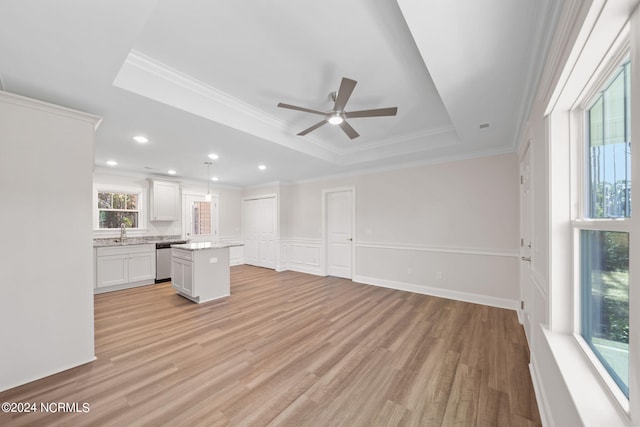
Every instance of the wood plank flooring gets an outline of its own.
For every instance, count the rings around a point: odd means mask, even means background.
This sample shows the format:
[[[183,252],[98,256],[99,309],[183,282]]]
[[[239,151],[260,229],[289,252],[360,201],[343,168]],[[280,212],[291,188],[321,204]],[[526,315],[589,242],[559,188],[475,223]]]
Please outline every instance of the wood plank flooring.
[[[167,283],[95,296],[96,361],[2,393],[0,402],[89,402],[90,412],[10,414],[0,413],[0,425],[86,426],[511,426],[541,425],[528,369],[528,351],[524,333],[512,311],[359,284],[343,279],[313,276],[294,272],[280,272],[249,266],[231,267],[232,295],[223,300],[198,305],[176,295]]]

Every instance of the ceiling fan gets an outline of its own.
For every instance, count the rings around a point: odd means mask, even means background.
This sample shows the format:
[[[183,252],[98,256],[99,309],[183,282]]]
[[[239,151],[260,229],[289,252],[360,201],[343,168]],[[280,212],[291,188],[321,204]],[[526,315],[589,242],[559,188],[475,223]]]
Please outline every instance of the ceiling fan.
[[[339,126],[352,140],[360,135],[347,123],[346,119],[351,118],[376,117],[383,116],[395,116],[397,113],[397,107],[364,110],[347,112],[344,109],[357,83],[356,81],[343,77],[338,91],[330,94],[330,96],[334,101],[333,111],[325,112],[283,103],[278,103],[277,107],[290,109],[324,116],[324,119],[318,123],[298,133],[299,136],[303,136],[328,123]]]

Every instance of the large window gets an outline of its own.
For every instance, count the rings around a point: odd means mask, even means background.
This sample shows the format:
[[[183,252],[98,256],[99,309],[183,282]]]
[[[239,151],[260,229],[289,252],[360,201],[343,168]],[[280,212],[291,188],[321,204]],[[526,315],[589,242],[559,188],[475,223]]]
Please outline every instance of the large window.
[[[101,229],[107,229],[120,228],[123,223],[126,228],[139,228],[139,194],[135,194],[108,192],[98,192],[98,227]]]
[[[576,224],[579,240],[580,328],[582,337],[625,395],[629,395],[629,257],[630,218],[632,213],[631,184],[630,87],[630,65],[628,60],[614,72],[610,79],[595,97],[586,112],[586,139],[583,169],[584,173],[583,212]]]

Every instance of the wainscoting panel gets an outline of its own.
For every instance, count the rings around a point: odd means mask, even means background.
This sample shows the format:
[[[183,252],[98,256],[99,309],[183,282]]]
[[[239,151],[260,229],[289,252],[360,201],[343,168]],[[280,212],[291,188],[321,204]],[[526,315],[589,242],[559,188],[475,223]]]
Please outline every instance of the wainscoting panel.
[[[363,283],[437,296],[481,304],[517,310],[519,297],[519,258],[517,253],[467,248],[437,248],[422,246],[398,245],[387,245],[375,243],[358,243],[356,247],[356,281]]]
[[[323,247],[322,242],[319,240],[290,239],[287,243],[287,252],[289,256],[288,263],[288,269],[290,270],[317,275],[323,275],[321,263]]]
[[[234,247],[229,247],[230,251],[229,255],[230,259],[230,265],[232,266],[244,264],[244,246],[236,246]],[[242,243],[243,241],[242,237],[238,236],[231,236],[227,237],[220,237],[218,241],[221,243]]]
[[[549,351],[547,341],[540,326],[548,327],[548,303],[547,284],[543,277],[535,270],[533,270],[532,281],[534,283],[533,296],[532,319],[532,337],[529,343],[530,351],[530,369],[535,393],[543,425],[554,425],[551,415],[549,396],[539,372],[549,372],[540,368],[540,362],[543,361],[549,365],[554,364],[553,368],[557,369],[556,363],[545,360],[551,356]],[[561,382],[561,375],[557,379],[560,383],[553,384],[552,387],[558,389],[565,386]]]

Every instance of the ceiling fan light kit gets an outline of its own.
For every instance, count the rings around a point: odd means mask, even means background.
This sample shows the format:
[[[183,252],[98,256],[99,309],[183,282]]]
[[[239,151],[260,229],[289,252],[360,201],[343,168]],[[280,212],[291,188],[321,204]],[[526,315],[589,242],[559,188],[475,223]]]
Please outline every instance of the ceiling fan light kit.
[[[340,114],[338,113],[333,113],[328,120],[329,123],[333,125],[337,125],[341,124],[344,120]]]
[[[397,113],[397,107],[393,107],[347,112],[344,109],[357,83],[355,80],[349,79],[343,77],[338,91],[330,93],[329,97],[334,101],[333,111],[325,112],[278,102],[278,107],[324,116],[323,120],[300,132],[296,135],[303,136],[322,126],[327,123],[339,126],[351,140],[360,136],[349,124],[345,119],[350,118],[376,117],[389,116],[395,116]]]

